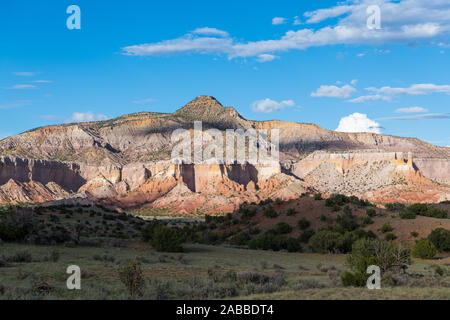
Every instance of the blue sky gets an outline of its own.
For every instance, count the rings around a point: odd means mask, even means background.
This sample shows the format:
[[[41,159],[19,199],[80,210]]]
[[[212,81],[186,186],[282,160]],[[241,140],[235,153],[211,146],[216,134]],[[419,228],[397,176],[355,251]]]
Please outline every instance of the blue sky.
[[[173,1],[90,1],[16,1],[1,1],[0,8],[0,137],[16,134],[35,127],[72,121],[99,120],[139,111],[172,112],[199,95],[213,95],[226,106],[234,106],[245,118],[259,120],[277,119],[318,124],[328,129],[346,131],[367,131],[419,138],[438,145],[450,146],[450,4],[449,0],[357,1]],[[77,4],[81,10],[81,30],[69,30],[66,25],[68,5]],[[368,29],[366,7],[376,4],[380,9],[381,29]]]

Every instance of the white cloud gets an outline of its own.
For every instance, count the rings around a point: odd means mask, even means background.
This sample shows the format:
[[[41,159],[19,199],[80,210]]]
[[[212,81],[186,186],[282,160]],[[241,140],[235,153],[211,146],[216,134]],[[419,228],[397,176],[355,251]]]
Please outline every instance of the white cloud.
[[[384,121],[393,120],[445,120],[450,119],[450,113],[431,113],[427,114],[423,114],[407,116],[391,117],[377,119],[380,120]]]
[[[14,75],[18,76],[22,76],[29,77],[34,76],[38,73],[34,72],[13,72]]]
[[[343,132],[367,132],[380,134],[382,128],[380,124],[368,118],[366,114],[354,113],[346,117],[341,118],[339,125],[336,131]]]
[[[366,90],[374,92],[387,94],[392,95],[424,95],[434,93],[446,93],[450,94],[450,85],[423,84],[414,84],[409,87],[405,88],[399,87],[391,87],[387,86],[379,88],[372,87],[366,88]]]
[[[190,33],[180,38],[152,43],[133,45],[122,48],[125,55],[156,55],[176,53],[207,53],[226,54],[229,58],[244,57],[254,57],[263,54],[281,52],[292,50],[302,50],[313,47],[348,44],[368,44],[372,45],[389,44],[407,44],[424,40],[434,40],[450,34],[450,2],[442,0],[405,0],[394,2],[383,0],[377,1],[382,13],[382,30],[369,30],[366,25],[367,16],[366,9],[369,4],[373,4],[373,0],[362,0],[350,5],[341,5],[329,8],[317,10],[306,14],[310,23],[319,22],[332,17],[338,17],[336,24],[315,28],[309,28],[286,32],[281,38],[256,41],[240,41],[227,37],[214,37],[211,33],[205,37],[201,37],[197,34]],[[434,45],[439,45],[436,41]]]
[[[279,102],[266,98],[267,99],[255,101],[251,106],[253,111],[258,112],[269,113],[282,109],[286,107],[291,107],[295,106],[295,102],[292,100],[286,100]]]
[[[96,121],[100,121],[109,119],[110,118],[105,115],[101,114],[95,114],[90,111],[84,113],[80,112],[76,112],[72,114],[72,116],[64,121],[66,123],[87,122]]]
[[[52,81],[50,80],[36,80],[31,82],[35,83],[52,83]]]
[[[305,22],[309,24],[315,23],[318,23],[327,19],[337,17],[349,12],[355,7],[351,6],[335,6],[335,7],[324,9],[319,9],[315,11],[310,12],[306,12],[305,11],[304,16],[310,18]]]
[[[354,80],[351,80],[350,84],[352,85],[356,85],[358,81],[357,79],[352,79]]]
[[[214,28],[206,27],[201,27],[203,28],[198,28],[191,32],[194,34],[202,35],[206,35],[210,36],[212,35],[216,36],[227,37],[229,36],[228,32]]]
[[[422,107],[416,106],[414,107],[400,108],[395,111],[397,113],[425,113],[429,111],[428,109]]]
[[[277,57],[277,56],[269,54],[261,54],[257,57],[257,61],[260,62],[268,62],[273,60],[279,57]]]
[[[32,89],[37,87],[35,85],[25,84],[17,84],[19,85],[15,85],[9,88],[11,89],[15,89],[19,90],[24,89]]]
[[[316,91],[311,93],[312,98],[313,97],[329,97],[342,98],[346,98],[350,97],[351,93],[355,92],[356,90],[355,88],[349,85],[345,85],[341,87],[336,86],[332,85],[321,85]]]
[[[390,101],[391,99],[390,97],[384,96],[377,94],[375,95],[368,95],[362,96],[349,100],[349,102],[356,103],[362,103],[372,101]]]
[[[275,17],[272,19],[272,23],[273,25],[277,25],[284,24],[286,22],[286,18],[280,17]]]

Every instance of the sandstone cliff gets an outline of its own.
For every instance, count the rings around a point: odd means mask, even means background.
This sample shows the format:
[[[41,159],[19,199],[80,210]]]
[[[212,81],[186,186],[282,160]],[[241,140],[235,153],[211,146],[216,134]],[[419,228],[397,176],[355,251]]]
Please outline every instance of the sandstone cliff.
[[[405,138],[365,133],[350,134],[331,131],[312,124],[277,121],[251,121],[244,119],[233,107],[223,107],[214,97],[200,96],[172,114],[165,114],[145,112],[127,115],[106,121],[50,126],[36,129],[0,140],[0,202],[22,202],[45,201],[73,197],[88,197],[94,200],[106,198],[119,206],[138,206],[144,204],[157,207],[172,207],[176,210],[186,211],[199,209],[209,211],[230,211],[243,201],[257,201],[268,197],[293,198],[307,191],[354,194],[382,202],[394,200],[386,190],[395,189],[396,200],[413,201],[413,193],[430,195],[416,200],[425,201],[441,201],[449,198],[450,170],[450,149],[437,147],[413,138]],[[279,129],[280,143],[280,162],[268,165],[236,164],[173,164],[170,160],[171,152],[175,145],[171,140],[171,135],[174,130],[182,128],[192,131],[195,120],[202,121],[203,129],[214,128],[221,129]],[[401,198],[402,192],[410,196]]]

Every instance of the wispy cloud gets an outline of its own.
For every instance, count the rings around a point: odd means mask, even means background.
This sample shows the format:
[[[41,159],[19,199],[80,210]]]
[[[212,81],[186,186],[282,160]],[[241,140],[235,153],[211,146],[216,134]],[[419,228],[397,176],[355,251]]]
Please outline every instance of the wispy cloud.
[[[14,85],[10,87],[10,89],[17,90],[29,89],[33,89],[37,87],[35,85],[27,84],[16,84],[18,85]]]
[[[274,17],[272,20],[272,24],[275,25],[280,25],[286,23],[286,18],[282,17]]]
[[[277,56],[269,54],[262,54],[257,57],[257,61],[262,63],[265,62],[273,61],[274,59],[278,58]]]
[[[52,83],[52,81],[50,80],[36,80],[31,82],[35,83]]]
[[[73,113],[71,117],[67,119],[64,120],[65,123],[74,123],[83,122],[100,121],[109,119],[109,117],[103,114],[94,114],[93,112],[89,111],[87,112],[77,112]]]
[[[387,86],[379,88],[372,87],[366,88],[366,90],[374,92],[392,95],[424,95],[434,93],[446,93],[450,94],[450,85],[439,85],[433,84],[427,83],[429,84],[414,84],[409,87],[391,87]]]
[[[146,55],[154,56],[175,53],[226,54],[230,59],[238,57],[257,57],[262,54],[271,54],[293,50],[303,50],[312,47],[347,44],[407,44],[415,41],[436,39],[450,33],[450,2],[438,0],[433,1],[423,0],[406,0],[395,2],[383,0],[378,1],[383,17],[383,28],[379,30],[369,30],[366,25],[367,16],[366,9],[374,1],[362,0],[349,5],[340,5],[305,13],[307,23],[311,24],[324,21],[330,18],[338,18],[335,24],[321,27],[287,31],[281,38],[256,41],[239,41],[228,36],[225,31],[217,32],[191,32],[179,38],[157,42],[133,45],[122,48],[124,55]],[[273,21],[278,24],[284,22],[285,18],[277,17]]]
[[[13,72],[14,75],[19,76],[30,77],[34,76],[38,74],[37,72]]]
[[[32,101],[30,100],[20,100],[12,103],[4,104],[0,105],[0,109],[9,109],[21,107],[31,105]]]
[[[429,113],[427,114],[421,114],[419,115],[405,116],[392,117],[380,118],[376,120],[385,121],[400,120],[404,121],[409,120],[441,120],[450,119],[450,113]]]
[[[206,27],[201,27],[203,28],[198,28],[191,32],[194,34],[201,35],[206,35],[210,36],[212,35],[216,36],[227,37],[229,36],[228,32],[214,28]]]
[[[413,107],[401,108],[400,108],[395,111],[397,113],[425,113],[429,111],[428,109],[422,107],[416,106]]]
[[[291,107],[295,106],[295,102],[292,100],[284,100],[280,102],[266,98],[266,99],[255,101],[251,106],[253,111],[258,112],[267,113],[271,113],[278,110],[282,109],[286,107]]]
[[[340,87],[333,85],[321,85],[317,90],[311,93],[311,97],[327,97],[342,98],[346,98],[350,97],[351,94],[357,90],[353,87],[349,85],[345,85],[341,87]]]
[[[352,103],[361,103],[373,101],[390,101],[391,99],[390,97],[384,96],[377,94],[375,95],[368,95],[362,96],[349,100],[348,101]]]

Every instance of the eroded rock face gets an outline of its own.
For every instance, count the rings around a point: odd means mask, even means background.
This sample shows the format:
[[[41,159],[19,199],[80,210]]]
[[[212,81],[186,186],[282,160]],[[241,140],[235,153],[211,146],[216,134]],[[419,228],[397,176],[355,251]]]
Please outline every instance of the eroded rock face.
[[[326,130],[316,125],[277,121],[258,122],[246,120],[232,107],[223,107],[214,97],[204,96],[195,99],[173,114],[143,113],[127,115],[107,121],[44,127],[3,139],[0,143],[0,203],[45,201],[77,197],[94,200],[101,198],[120,206],[171,206],[182,211],[199,210],[222,212],[233,210],[243,201],[258,201],[269,197],[287,199],[296,197],[307,191],[353,194],[376,201],[388,202],[392,199],[410,201],[416,192],[419,201],[437,201],[448,198],[450,179],[450,148],[440,148],[419,140],[366,133],[342,133]],[[203,129],[263,129],[269,134],[271,130],[278,129],[280,140],[280,163],[265,165],[239,164],[175,164],[170,161],[171,151],[177,142],[170,141],[173,130],[183,128],[192,131],[194,119],[202,121]],[[203,147],[210,143],[205,141]]]

